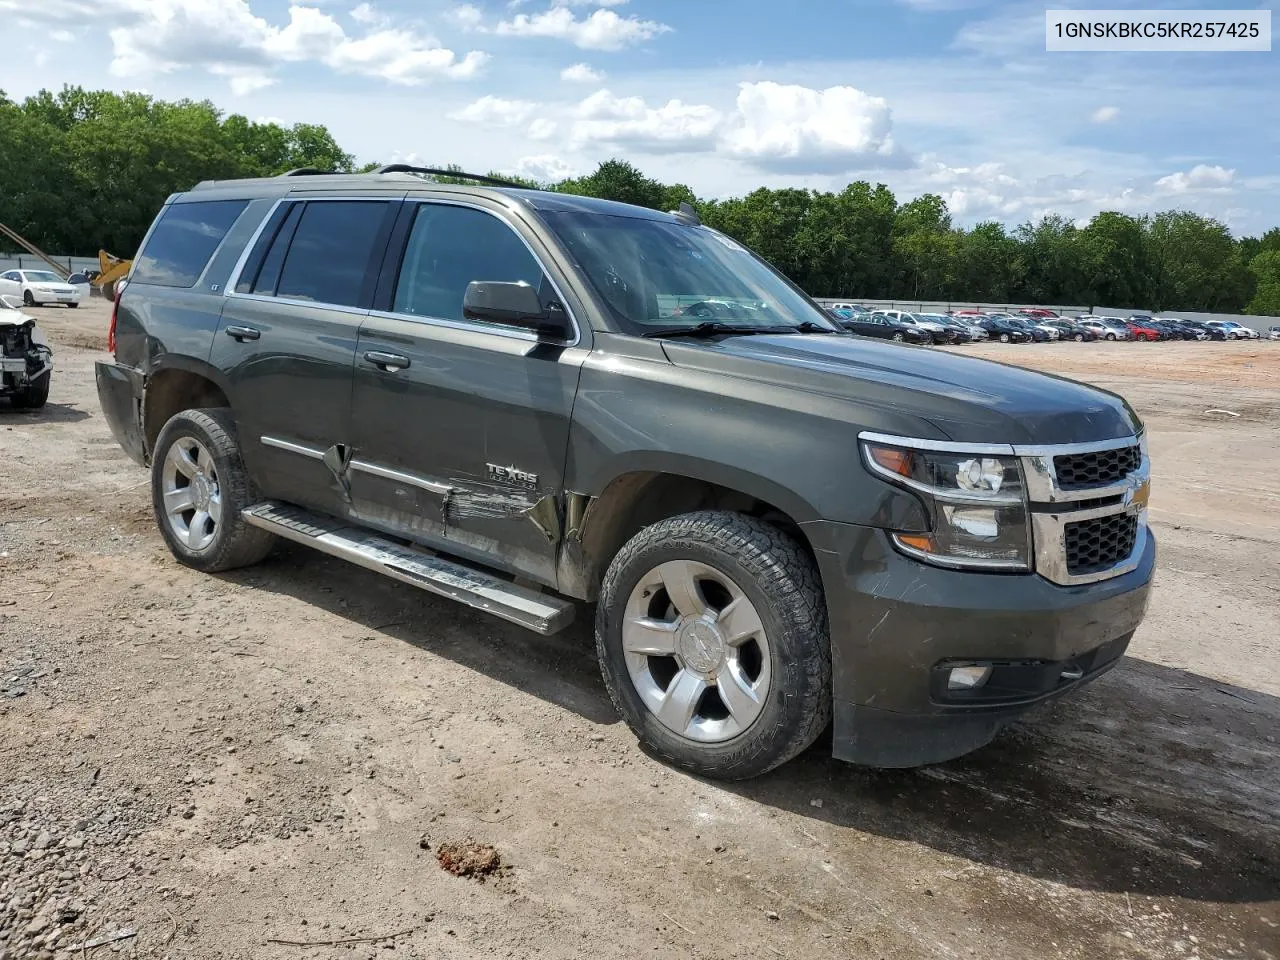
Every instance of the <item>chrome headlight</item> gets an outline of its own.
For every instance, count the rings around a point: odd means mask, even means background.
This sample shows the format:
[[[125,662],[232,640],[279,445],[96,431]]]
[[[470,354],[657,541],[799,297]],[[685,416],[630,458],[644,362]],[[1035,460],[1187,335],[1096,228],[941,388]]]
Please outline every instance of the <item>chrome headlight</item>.
[[[931,533],[892,533],[894,544],[908,555],[941,566],[995,570],[1030,571],[1033,558],[1028,510],[1020,460],[1016,456],[981,453],[958,453],[919,449],[865,440],[862,445],[865,462],[873,473],[897,485],[913,490],[925,500],[932,517]]]

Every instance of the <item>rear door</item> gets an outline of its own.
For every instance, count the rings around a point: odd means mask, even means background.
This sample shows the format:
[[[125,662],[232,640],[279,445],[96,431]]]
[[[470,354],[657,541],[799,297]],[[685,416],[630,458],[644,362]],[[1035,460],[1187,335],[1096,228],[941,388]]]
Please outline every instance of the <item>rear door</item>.
[[[22,288],[21,277],[17,271],[8,271],[0,274],[0,295],[4,295],[14,297],[21,299],[22,293]]]
[[[230,382],[229,398],[236,416],[246,466],[265,495],[334,514],[346,513],[346,494],[340,479],[343,445],[349,436],[352,374],[360,324],[367,315],[379,267],[400,198],[315,198],[283,200],[267,219],[257,241],[249,249],[232,278],[210,360]]]
[[[470,281],[524,281],[538,289],[545,305],[558,303],[572,315],[574,308],[559,291],[569,286],[532,235],[522,235],[512,214],[476,199],[474,204],[408,200],[391,244],[376,309],[361,326],[354,382],[350,491],[359,521],[554,586],[560,533],[560,505],[572,409],[581,365],[589,350],[585,330],[567,343],[548,343],[527,330],[465,320],[462,315],[463,294]]]

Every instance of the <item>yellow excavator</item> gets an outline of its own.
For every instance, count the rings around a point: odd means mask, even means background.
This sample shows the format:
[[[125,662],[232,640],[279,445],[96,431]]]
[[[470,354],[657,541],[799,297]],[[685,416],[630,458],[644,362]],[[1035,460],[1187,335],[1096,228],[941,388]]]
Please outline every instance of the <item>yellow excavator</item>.
[[[118,258],[100,249],[98,253],[99,272],[90,282],[92,286],[99,288],[104,298],[109,301],[113,299],[118,281],[127,275],[132,266],[132,260]],[[0,223],[0,236],[17,244],[23,249],[42,260],[64,280],[72,276],[69,270],[5,224]]]

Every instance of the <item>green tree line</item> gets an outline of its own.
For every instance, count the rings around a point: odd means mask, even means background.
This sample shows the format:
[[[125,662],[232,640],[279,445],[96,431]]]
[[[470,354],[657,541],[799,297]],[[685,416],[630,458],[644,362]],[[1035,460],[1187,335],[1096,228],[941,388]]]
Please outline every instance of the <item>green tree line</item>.
[[[1222,222],[1187,211],[1171,210],[1143,217],[1104,211],[1079,228],[1067,217],[1051,215],[1012,227],[991,220],[968,228],[955,225],[942,197],[930,193],[901,203],[887,186],[857,180],[838,192],[760,188],[740,198],[701,199],[687,186],[650,179],[628,161],[608,160],[587,176],[527,185],[669,210],[690,202],[706,223],[747,244],[814,296],[1126,306],[1157,311],[1179,310],[1280,315],[1280,228],[1258,237],[1235,238]],[[93,255],[100,247],[121,255],[133,254],[163,199],[201,180],[274,175],[299,166],[350,172],[357,167],[322,125],[298,124],[288,127],[225,114],[209,101],[165,102],[145,95],[66,88],[56,94],[44,91],[17,104],[0,92],[0,220],[43,248],[62,254]]]

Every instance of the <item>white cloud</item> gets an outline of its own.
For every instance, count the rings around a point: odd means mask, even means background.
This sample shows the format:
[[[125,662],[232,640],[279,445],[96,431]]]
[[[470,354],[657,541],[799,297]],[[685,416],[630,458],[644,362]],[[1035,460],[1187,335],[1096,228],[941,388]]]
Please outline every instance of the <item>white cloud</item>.
[[[0,22],[15,23],[19,26],[46,26],[50,24],[65,24],[81,26],[90,22],[98,23],[103,16],[135,8],[136,4],[120,0],[48,0],[35,4],[27,0],[0,0]]]
[[[566,82],[583,83],[599,83],[605,78],[605,74],[594,69],[586,63],[577,63],[563,69],[560,73],[560,78]]]
[[[1115,106],[1104,106],[1097,109],[1091,116],[1092,123],[1101,124],[1109,123],[1117,119],[1120,113],[1120,109]]]
[[[579,171],[573,166],[561,158],[553,155],[545,154],[524,157],[519,160],[515,172],[522,176],[542,182],[553,182],[577,175]]]
[[[500,22],[494,31],[503,35],[553,38],[567,41],[581,48],[614,51],[646,41],[671,30],[668,25],[632,16],[623,17],[611,10],[597,9],[580,21],[568,6],[556,6],[544,12],[532,15],[518,14],[513,19]]]
[[[573,124],[571,138],[575,144],[606,143],[655,153],[696,151],[714,148],[723,117],[720,112],[707,105],[687,104],[677,99],[670,100],[661,107],[649,107],[641,97],[616,98],[607,90],[600,90],[583,100],[575,111],[578,118]]]
[[[1185,172],[1178,172],[1159,178],[1155,184],[1156,191],[1165,194],[1209,193],[1222,193],[1229,192],[1234,188],[1235,170],[1216,165],[1211,166],[1200,164]]]
[[[481,28],[483,20],[483,12],[473,4],[464,3],[449,11],[448,16],[452,21],[465,30],[477,30]]]
[[[891,112],[886,101],[846,85],[817,90],[796,85],[763,82],[740,84],[735,118],[725,136],[723,146],[728,153],[767,169],[804,173],[839,172],[861,168],[905,165],[908,161],[893,141]]]
[[[363,2],[350,11],[350,17],[358,23],[367,24],[379,23],[383,18],[373,6],[369,3]]]
[[[0,21],[11,15],[21,23],[48,27],[86,22],[85,17],[112,24],[109,34],[112,44],[111,73],[118,77],[142,77],[196,67],[228,80],[234,94],[243,95],[277,82],[273,71],[283,63],[318,62],[338,71],[378,77],[397,84],[414,85],[436,78],[464,79],[476,75],[489,59],[488,54],[474,50],[461,57],[426,35],[393,26],[368,2],[350,9],[350,17],[365,28],[364,34],[349,35],[334,16],[313,6],[295,3],[288,8],[288,22],[277,26],[254,13],[248,0],[47,0],[35,6],[23,0],[0,0]]]
[[[530,123],[527,133],[530,139],[541,141],[551,139],[556,133],[558,129],[558,125],[556,121],[545,118],[537,118]]]
[[[509,100],[487,95],[459,110],[449,114],[449,118],[492,127],[511,127],[523,123],[536,108],[536,104],[520,100]]]
[[[64,29],[55,29],[48,33],[49,39],[56,42],[65,43],[73,42],[76,38],[76,34],[70,30]]]

